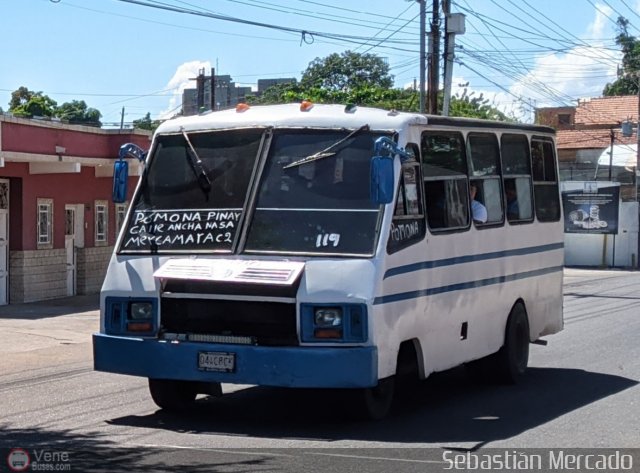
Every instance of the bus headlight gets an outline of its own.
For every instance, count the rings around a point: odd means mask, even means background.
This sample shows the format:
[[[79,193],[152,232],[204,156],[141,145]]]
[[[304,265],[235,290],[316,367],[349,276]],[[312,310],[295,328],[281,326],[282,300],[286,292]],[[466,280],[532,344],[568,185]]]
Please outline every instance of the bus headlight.
[[[317,327],[337,327],[342,325],[342,309],[339,307],[333,307],[331,308],[316,308],[314,315],[314,322]]]
[[[150,302],[131,302],[128,315],[130,320],[151,319],[153,316],[153,304]]]
[[[126,297],[107,297],[105,301],[105,312],[104,316],[105,332],[111,335],[129,335],[133,334],[150,336],[156,333],[157,329],[158,301],[154,298],[146,298],[134,299]]]
[[[367,329],[367,308],[365,304],[301,304],[300,308],[301,322],[301,342],[328,342],[361,343],[366,341],[368,336]]]

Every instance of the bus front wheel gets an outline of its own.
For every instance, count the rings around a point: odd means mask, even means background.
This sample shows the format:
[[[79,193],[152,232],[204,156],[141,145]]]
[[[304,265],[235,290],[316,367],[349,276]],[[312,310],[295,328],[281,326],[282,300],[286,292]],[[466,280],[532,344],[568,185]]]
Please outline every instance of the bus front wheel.
[[[185,381],[162,379],[157,379],[149,378],[149,390],[152,398],[156,405],[161,408],[167,410],[183,410],[189,407],[195,401],[197,394],[197,384],[193,382]]]
[[[387,416],[391,408],[394,396],[395,388],[395,377],[393,376],[379,380],[378,384],[374,387],[352,390],[351,396],[352,401],[350,407],[356,419],[365,420],[380,420]]]

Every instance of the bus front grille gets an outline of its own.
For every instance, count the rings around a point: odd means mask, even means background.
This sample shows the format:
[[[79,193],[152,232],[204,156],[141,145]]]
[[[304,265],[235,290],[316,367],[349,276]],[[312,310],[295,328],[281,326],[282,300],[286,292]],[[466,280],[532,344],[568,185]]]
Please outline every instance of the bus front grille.
[[[298,345],[298,341],[296,329],[296,308],[295,303],[227,300],[163,298],[161,302],[161,330],[165,332],[185,334],[222,335],[240,337],[251,337],[257,345],[268,346],[293,346]]]

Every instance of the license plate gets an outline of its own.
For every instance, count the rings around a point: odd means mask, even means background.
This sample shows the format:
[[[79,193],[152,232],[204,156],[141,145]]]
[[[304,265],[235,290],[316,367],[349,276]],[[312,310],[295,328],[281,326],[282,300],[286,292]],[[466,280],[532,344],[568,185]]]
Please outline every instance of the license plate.
[[[235,369],[235,354],[226,352],[198,352],[198,369],[206,371],[229,372],[233,372]]]

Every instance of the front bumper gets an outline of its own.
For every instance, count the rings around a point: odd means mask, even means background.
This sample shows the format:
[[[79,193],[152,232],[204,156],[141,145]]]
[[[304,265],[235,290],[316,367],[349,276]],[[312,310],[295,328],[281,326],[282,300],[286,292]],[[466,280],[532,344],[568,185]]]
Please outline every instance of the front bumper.
[[[354,388],[375,386],[378,381],[377,349],[372,347],[274,347],[186,342],[173,342],[149,339],[93,334],[94,366],[96,370],[151,378],[288,387],[309,388]],[[235,354],[235,371],[230,373],[198,370],[198,352],[230,352]]]

